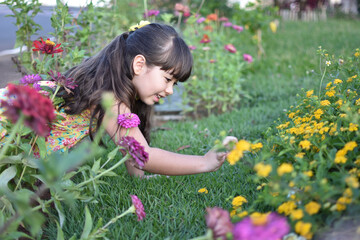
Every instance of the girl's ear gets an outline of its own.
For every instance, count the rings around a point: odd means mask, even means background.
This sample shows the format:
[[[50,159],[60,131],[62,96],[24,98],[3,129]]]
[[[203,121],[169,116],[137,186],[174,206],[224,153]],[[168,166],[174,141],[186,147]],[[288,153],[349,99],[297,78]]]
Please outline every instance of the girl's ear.
[[[132,68],[133,66],[133,70],[135,75],[139,75],[144,68],[145,68],[146,64],[146,60],[144,56],[142,55],[136,55],[133,61]]]

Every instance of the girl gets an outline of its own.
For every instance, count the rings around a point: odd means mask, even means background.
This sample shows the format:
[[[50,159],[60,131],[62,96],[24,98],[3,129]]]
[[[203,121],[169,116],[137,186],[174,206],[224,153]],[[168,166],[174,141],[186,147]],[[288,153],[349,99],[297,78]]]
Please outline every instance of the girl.
[[[91,57],[79,65],[74,67],[65,73],[66,78],[73,78],[77,86],[71,93],[64,87],[57,94],[66,100],[60,107],[70,118],[67,124],[62,124],[65,129],[78,116],[88,121],[89,132],[74,131],[83,135],[75,139],[77,141],[89,134],[91,138],[96,131],[92,127],[96,121],[96,130],[103,123],[107,132],[115,142],[125,135],[126,130],[120,128],[117,119],[118,114],[133,113],[138,115],[141,121],[139,127],[131,128],[128,135],[133,137],[142,145],[149,156],[149,160],[142,169],[130,161],[125,162],[129,174],[141,177],[145,174],[143,170],[152,173],[168,175],[181,175],[194,174],[214,171],[220,168],[226,158],[226,153],[217,153],[211,150],[203,156],[187,155],[179,154],[148,146],[150,130],[150,116],[153,104],[173,93],[173,86],[188,79],[191,73],[193,61],[188,47],[183,40],[171,26],[155,23],[141,24],[117,37],[95,56]],[[112,116],[106,114],[101,105],[102,96],[103,92],[112,92],[116,100],[110,112],[117,113]],[[59,138],[60,133],[53,129],[48,141],[55,135]]]

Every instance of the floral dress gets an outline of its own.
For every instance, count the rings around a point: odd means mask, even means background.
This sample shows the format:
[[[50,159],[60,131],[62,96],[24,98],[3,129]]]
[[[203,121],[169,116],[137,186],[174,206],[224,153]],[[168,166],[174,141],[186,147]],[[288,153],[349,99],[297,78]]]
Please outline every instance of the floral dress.
[[[90,115],[90,110],[84,110],[81,114],[75,115],[69,115],[64,112],[64,109],[59,110],[61,111],[54,110],[56,115],[61,115],[58,121],[52,122],[50,135],[44,140],[46,141],[47,153],[49,154],[55,151],[59,151],[63,152],[72,147],[89,135]],[[8,135],[5,129],[0,125],[0,146],[3,145]],[[0,90],[0,100],[6,100],[5,94],[7,90],[5,87]],[[51,82],[47,81],[43,81],[40,86],[46,86],[54,88],[56,86]],[[0,107],[0,121],[6,120],[6,117],[2,115],[4,109]],[[34,155],[39,158],[39,151],[36,147],[34,150]]]

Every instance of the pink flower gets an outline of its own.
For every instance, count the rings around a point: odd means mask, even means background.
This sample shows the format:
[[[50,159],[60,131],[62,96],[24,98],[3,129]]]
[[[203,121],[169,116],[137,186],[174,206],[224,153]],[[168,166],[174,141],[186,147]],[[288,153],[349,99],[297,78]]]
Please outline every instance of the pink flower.
[[[250,216],[245,218],[241,221],[235,224],[233,231],[233,240],[240,240],[244,239],[251,240],[279,240],[289,232],[290,228],[289,224],[287,222],[286,218],[277,214],[273,212],[266,216],[266,221],[259,224],[253,221]]]
[[[251,55],[247,54],[243,54],[243,58],[245,62],[246,61],[249,63],[253,62],[253,59]]]
[[[236,49],[232,44],[228,44],[224,46],[224,49],[230,52],[231,53],[236,53],[237,50]]]
[[[29,127],[33,129],[35,133],[41,136],[47,136],[50,132],[49,123],[55,119],[54,108],[52,103],[50,99],[42,95],[33,88],[27,86],[8,84],[7,88],[8,90],[6,94],[5,94],[8,100],[7,101],[3,100],[0,103],[0,107],[4,107],[6,109],[3,114],[13,123],[17,122],[22,113],[25,117],[24,124]]]
[[[223,22],[227,22],[230,20],[226,17],[221,17],[220,16],[219,21]]]
[[[54,73],[51,69],[48,73],[51,77],[54,82],[59,85],[64,87],[67,91],[71,91],[67,89],[75,89],[75,87],[77,87],[73,78],[68,78],[60,73],[61,72],[57,72],[57,73],[56,77]]]
[[[243,27],[241,26],[235,25],[231,26],[233,27],[233,29],[240,33],[241,32],[243,31]]]
[[[144,207],[140,199],[135,195],[130,195],[132,200],[132,204],[134,205],[136,210],[135,211],[136,214],[138,218],[137,220],[140,221],[144,219],[146,215],[145,210],[144,212]]]
[[[203,37],[200,41],[200,43],[210,43],[211,41],[208,35],[207,34],[203,34]]]
[[[157,16],[160,12],[159,10],[152,9],[150,10],[149,10],[143,14],[143,17],[146,18],[153,16]]]
[[[197,47],[193,45],[190,45],[188,46],[190,50],[195,50]]]
[[[120,114],[118,117],[118,124],[122,127],[128,129],[128,128],[132,128],[136,127],[140,124],[140,120],[138,116],[136,114],[132,113],[127,113],[123,114]]]
[[[205,21],[206,19],[203,17],[201,17],[195,21],[199,24]]]
[[[206,221],[207,227],[211,229],[213,233],[213,238],[216,239],[220,238],[224,240],[226,239],[226,234],[230,232],[231,233],[233,229],[233,225],[230,220],[230,216],[228,212],[218,207],[213,207],[215,208],[206,208],[207,214],[205,217]]]
[[[33,87],[35,89],[39,91],[41,88],[38,82],[42,80],[41,76],[38,74],[32,74],[30,75],[26,75],[20,80],[20,84],[27,86]]]
[[[145,164],[148,160],[148,154],[144,149],[144,147],[140,145],[140,143],[132,137],[130,136],[126,136],[121,138],[118,144],[119,146],[123,147],[122,152],[124,153],[128,152],[132,158],[133,161],[131,163],[141,169]]]
[[[232,25],[232,23],[230,22],[224,22],[223,25],[225,27],[231,27]]]

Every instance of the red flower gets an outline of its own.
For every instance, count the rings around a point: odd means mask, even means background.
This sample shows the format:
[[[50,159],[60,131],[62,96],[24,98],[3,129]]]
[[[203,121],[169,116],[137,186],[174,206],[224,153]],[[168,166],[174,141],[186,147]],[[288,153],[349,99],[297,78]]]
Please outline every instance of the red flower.
[[[146,215],[146,213],[145,213],[143,205],[140,199],[135,195],[130,195],[132,200],[132,204],[134,205],[136,210],[135,211],[138,218],[137,220],[140,221],[144,219]]]
[[[24,124],[29,127],[33,129],[35,133],[41,136],[48,136],[50,132],[49,123],[55,119],[54,108],[52,103],[50,99],[45,97],[38,92],[33,88],[27,86],[8,84],[6,96],[8,100],[7,101],[3,100],[0,102],[0,106],[6,109],[3,114],[13,123],[17,122],[22,113],[25,117]]]
[[[40,51],[44,54],[52,54],[52,57],[54,57],[54,54],[57,53],[63,52],[63,49],[59,46],[61,45],[60,43],[55,45],[55,43],[51,41],[50,41],[49,37],[45,42],[41,36],[41,42],[36,40],[33,43],[33,51]]]
[[[215,208],[206,208],[207,214],[205,217],[206,221],[207,227],[211,229],[213,233],[213,238],[216,239],[220,239],[218,238],[225,240],[226,238],[226,234],[230,232],[231,233],[233,229],[233,225],[230,220],[230,216],[228,212],[218,207],[213,207]]]
[[[123,147],[123,148],[122,152],[124,150],[129,153],[132,158],[133,162],[132,163],[141,169],[145,164],[148,160],[148,154],[136,139],[130,136],[126,136],[121,138],[119,142],[119,146]]]
[[[211,41],[208,35],[206,34],[204,34],[202,39],[201,39],[200,43],[207,43],[211,42]]]
[[[228,44],[224,46],[224,49],[232,53],[236,53],[237,50],[236,49],[232,44]]]

